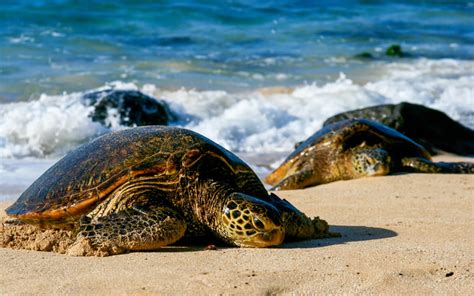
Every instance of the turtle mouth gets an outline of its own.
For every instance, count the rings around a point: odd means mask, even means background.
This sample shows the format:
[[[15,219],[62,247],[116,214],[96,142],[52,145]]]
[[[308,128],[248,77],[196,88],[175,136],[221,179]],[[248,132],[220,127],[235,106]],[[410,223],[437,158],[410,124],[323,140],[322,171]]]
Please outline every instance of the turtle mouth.
[[[376,162],[368,165],[366,170],[368,174],[368,176],[380,176],[387,175],[389,172],[389,168],[388,164],[380,162]]]
[[[385,172],[384,165],[380,163],[375,163],[377,164],[368,165],[367,168],[367,174],[370,176],[376,176],[383,175],[384,170]]]
[[[283,243],[284,238],[285,234],[282,228],[278,227],[273,229],[269,231],[265,231],[256,233],[250,241],[247,241],[243,243],[244,246],[251,247],[269,247],[279,245]]]

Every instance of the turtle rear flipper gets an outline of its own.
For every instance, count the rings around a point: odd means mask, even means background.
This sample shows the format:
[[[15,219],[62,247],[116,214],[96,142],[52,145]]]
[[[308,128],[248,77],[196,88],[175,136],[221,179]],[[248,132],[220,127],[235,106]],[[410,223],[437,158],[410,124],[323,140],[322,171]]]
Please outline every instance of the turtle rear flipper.
[[[474,174],[474,163],[464,162],[433,162],[423,158],[418,158],[415,157],[411,158],[402,158],[402,164],[404,168],[408,168],[410,171],[422,173],[435,173],[458,174]]]
[[[161,206],[159,207],[139,207],[135,206],[128,209],[124,210],[101,217],[95,220],[85,216],[81,219],[78,233],[76,241],[66,252],[70,255],[82,256],[85,255],[93,255],[104,256],[123,253],[129,251],[152,250],[174,243],[184,235],[186,228],[186,224],[177,212],[170,208]]]

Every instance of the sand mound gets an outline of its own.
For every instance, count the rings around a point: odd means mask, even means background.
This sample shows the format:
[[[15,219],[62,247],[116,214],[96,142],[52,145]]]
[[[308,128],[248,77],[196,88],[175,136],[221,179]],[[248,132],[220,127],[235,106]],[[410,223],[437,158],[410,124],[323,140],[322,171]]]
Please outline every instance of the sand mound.
[[[60,253],[66,253],[67,249],[74,242],[75,237],[72,231],[68,230],[43,229],[14,220],[8,219],[2,219],[0,226],[0,247],[6,247],[14,249],[23,249],[39,251],[50,251]]]
[[[71,230],[53,229],[44,229],[37,226],[26,224],[16,220],[5,218],[1,220],[0,229],[0,247],[4,247],[14,249],[22,249],[29,250],[53,252],[75,256],[100,256],[100,257],[123,253],[126,251],[111,244],[105,244],[98,246],[92,246],[89,240],[82,238],[77,239],[75,232]]]

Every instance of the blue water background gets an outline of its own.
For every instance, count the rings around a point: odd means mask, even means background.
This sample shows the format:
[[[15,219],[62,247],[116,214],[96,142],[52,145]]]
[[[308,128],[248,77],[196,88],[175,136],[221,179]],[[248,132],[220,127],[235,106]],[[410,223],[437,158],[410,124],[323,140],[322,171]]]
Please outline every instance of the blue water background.
[[[292,86],[306,82],[321,82],[333,80],[342,72],[355,80],[371,69],[370,64],[388,62],[392,59],[382,55],[390,44],[400,44],[411,57],[470,59],[474,59],[474,3],[467,1],[262,1],[126,1],[85,1],[63,0],[50,1],[28,0],[1,0],[0,5],[0,103],[38,98],[41,93],[53,94],[91,89],[115,80],[130,81],[140,84],[151,83],[164,88],[184,88],[242,90],[268,86]],[[376,56],[375,60],[362,60],[350,58],[361,52],[369,52]]]

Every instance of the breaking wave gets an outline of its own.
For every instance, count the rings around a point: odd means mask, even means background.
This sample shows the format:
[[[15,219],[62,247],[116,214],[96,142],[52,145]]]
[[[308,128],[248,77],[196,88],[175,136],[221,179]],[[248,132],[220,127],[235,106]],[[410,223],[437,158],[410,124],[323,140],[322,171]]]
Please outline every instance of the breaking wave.
[[[342,73],[337,80],[321,85],[311,83],[292,88],[270,88],[234,93],[221,90],[203,91],[192,89],[164,90],[150,84],[139,86],[133,83],[115,82],[102,87],[126,90],[138,90],[167,102],[180,119],[173,124],[200,132],[234,152],[259,153],[290,151],[296,142],[304,139],[321,127],[323,121],[330,116],[343,111],[374,105],[406,101],[420,104],[446,112],[451,117],[474,129],[474,62],[447,59],[439,60],[420,59],[410,63],[381,64],[372,68],[372,79],[364,84],[356,84]],[[123,128],[112,110],[109,114],[107,127],[91,120],[92,107],[84,104],[82,98],[89,91],[53,96],[43,94],[37,100],[0,105],[0,158],[22,158],[27,157],[40,158],[61,156],[79,144],[110,131]]]

